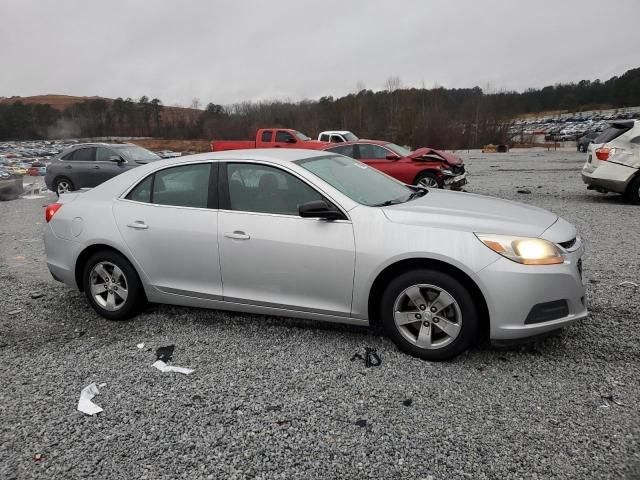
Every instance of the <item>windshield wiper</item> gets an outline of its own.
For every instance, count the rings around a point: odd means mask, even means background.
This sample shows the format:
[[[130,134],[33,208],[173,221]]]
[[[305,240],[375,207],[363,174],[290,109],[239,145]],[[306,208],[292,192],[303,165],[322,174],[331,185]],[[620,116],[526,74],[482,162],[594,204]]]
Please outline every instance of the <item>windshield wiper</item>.
[[[402,201],[395,199],[394,200],[390,200],[377,204],[371,205],[374,207],[381,207],[394,205],[398,204],[403,203]]]
[[[427,188],[416,187],[416,190],[410,194],[407,200],[408,201],[412,200],[412,199],[421,197],[427,194],[428,192]]]

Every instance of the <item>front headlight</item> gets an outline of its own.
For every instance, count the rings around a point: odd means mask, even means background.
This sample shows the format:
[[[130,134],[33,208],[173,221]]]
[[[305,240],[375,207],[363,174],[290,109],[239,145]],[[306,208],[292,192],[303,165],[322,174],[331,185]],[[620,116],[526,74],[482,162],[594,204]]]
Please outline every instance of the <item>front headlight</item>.
[[[448,169],[441,169],[441,173],[444,175],[451,176],[453,176],[453,171]]]
[[[477,238],[488,247],[495,252],[517,263],[531,265],[548,265],[564,263],[564,258],[560,249],[554,243],[539,238],[515,237],[499,235],[483,234],[476,234]]]

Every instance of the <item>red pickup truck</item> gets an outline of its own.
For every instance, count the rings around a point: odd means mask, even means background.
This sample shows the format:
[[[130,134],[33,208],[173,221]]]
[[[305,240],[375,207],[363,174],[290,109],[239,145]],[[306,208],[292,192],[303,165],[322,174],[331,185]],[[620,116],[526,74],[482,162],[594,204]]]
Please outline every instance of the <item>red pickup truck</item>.
[[[244,141],[211,141],[211,151],[219,151],[245,149],[264,148],[291,148],[320,149],[328,145],[328,142],[313,140],[300,132],[290,129],[258,129],[255,141],[250,140]]]

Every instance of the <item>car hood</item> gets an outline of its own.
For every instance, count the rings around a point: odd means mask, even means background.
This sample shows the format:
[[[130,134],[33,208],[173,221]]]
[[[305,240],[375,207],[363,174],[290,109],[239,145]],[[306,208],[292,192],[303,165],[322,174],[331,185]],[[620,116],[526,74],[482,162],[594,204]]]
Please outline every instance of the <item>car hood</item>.
[[[429,189],[429,193],[424,196],[405,203],[384,207],[383,212],[390,221],[395,223],[419,225],[436,228],[454,229],[478,233],[487,233],[533,237],[538,237],[560,218],[553,213],[539,208],[501,199],[468,193]]]
[[[463,164],[463,160],[455,155],[442,151],[430,148],[424,147],[425,148],[420,148],[410,153],[408,157],[414,160],[419,160],[423,157],[431,155],[440,157],[444,160],[451,165],[456,165]]]

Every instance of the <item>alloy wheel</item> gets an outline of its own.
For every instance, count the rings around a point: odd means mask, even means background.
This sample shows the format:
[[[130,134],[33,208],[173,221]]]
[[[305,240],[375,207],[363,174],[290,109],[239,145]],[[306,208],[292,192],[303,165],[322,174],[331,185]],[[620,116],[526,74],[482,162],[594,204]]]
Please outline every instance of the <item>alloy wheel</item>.
[[[56,190],[59,196],[60,195],[66,193],[70,191],[71,191],[70,183],[66,180],[62,180],[57,183],[57,185]]]
[[[103,261],[96,264],[92,269],[89,276],[90,287],[93,298],[98,305],[104,309],[111,312],[116,311],[123,307],[128,297],[128,283],[126,277],[121,269],[113,263],[107,261]]]
[[[462,322],[462,316],[460,308],[453,296],[443,289],[437,286],[428,284],[421,284],[411,286],[402,291],[395,300],[393,314],[396,327],[403,337],[412,344],[420,348],[429,349],[438,349],[450,344],[457,338],[461,330]]]
[[[417,183],[418,187],[419,186],[431,188],[437,188],[439,187],[438,183],[436,179],[430,176],[428,176],[421,178]]]

